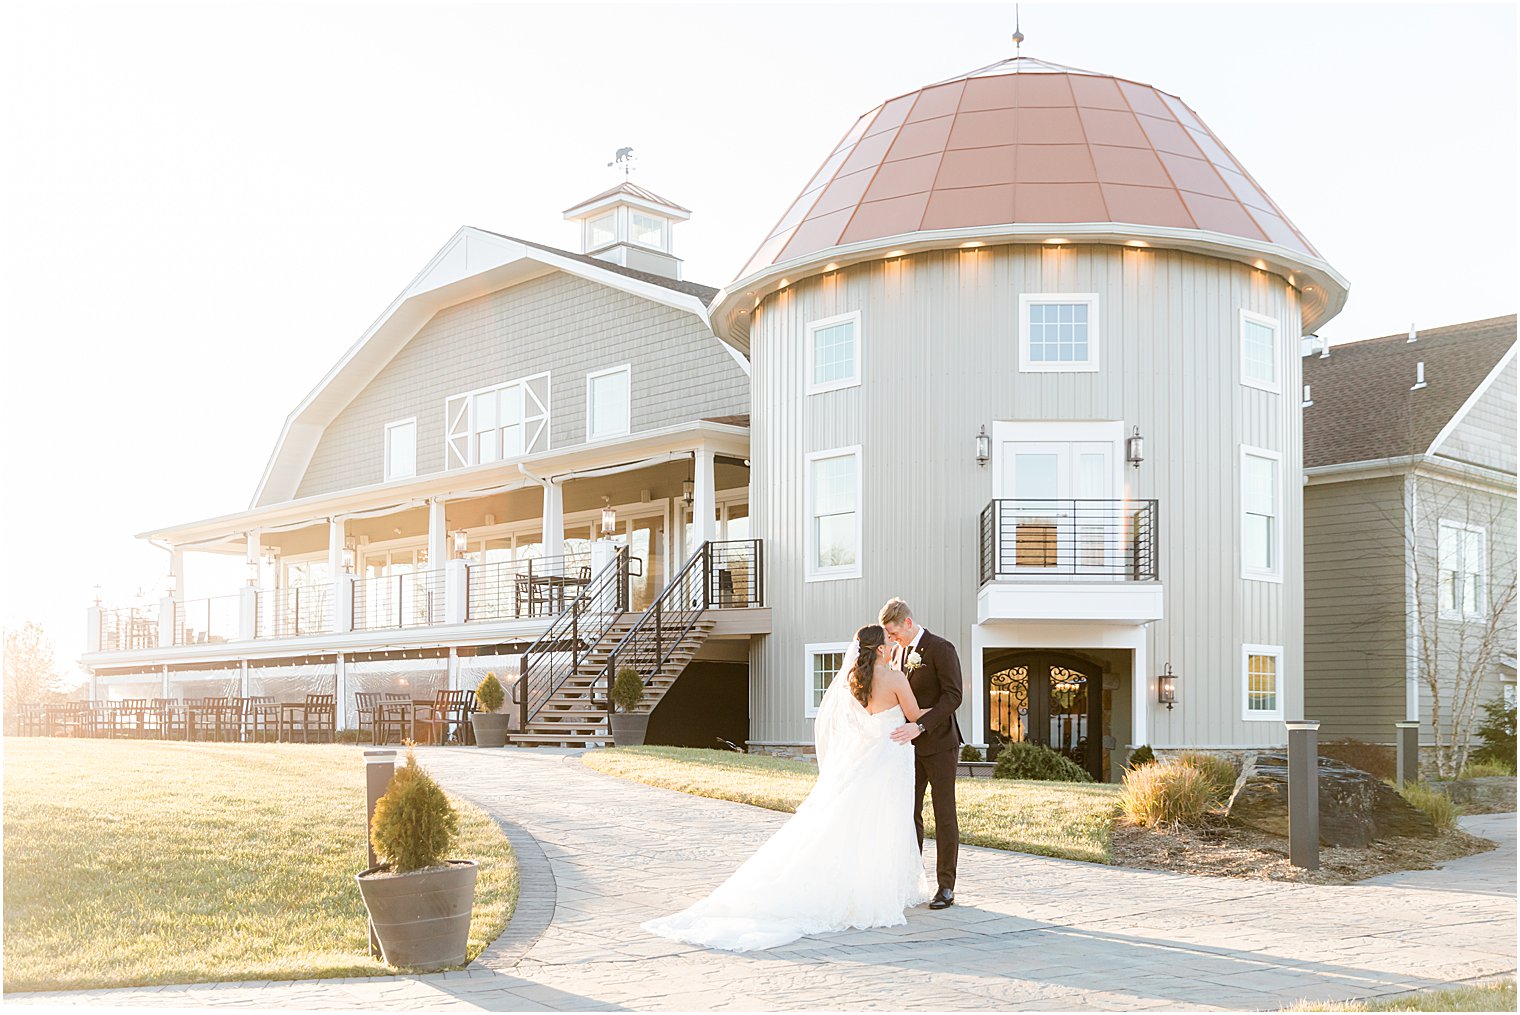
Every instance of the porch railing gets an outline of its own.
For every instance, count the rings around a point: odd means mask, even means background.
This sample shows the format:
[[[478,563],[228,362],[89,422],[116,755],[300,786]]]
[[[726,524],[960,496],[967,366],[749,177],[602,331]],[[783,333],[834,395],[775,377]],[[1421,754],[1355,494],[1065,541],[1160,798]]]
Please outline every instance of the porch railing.
[[[981,583],[1035,581],[1055,575],[1126,581],[1155,581],[1159,579],[1159,509],[1157,500],[1037,499],[1001,499],[990,502],[979,519],[979,567]]]
[[[519,729],[527,729],[530,722],[571,675],[576,673],[586,652],[599,643],[629,607],[629,549],[620,546],[613,561],[584,586],[544,633],[526,651],[521,658],[519,679],[513,688],[513,699],[519,709]]]
[[[101,651],[118,651],[157,648],[159,644],[158,609],[153,607],[102,608],[99,614],[99,642]]]
[[[240,637],[240,595],[233,594],[188,601],[176,601],[173,634],[175,645],[221,643],[235,640]]]
[[[428,626],[445,622],[446,571],[430,570],[359,579],[354,582],[352,628],[356,631]]]
[[[257,637],[262,639],[292,637],[327,633],[332,630],[333,585],[327,581],[313,584],[276,589],[260,589],[257,593]]]
[[[560,556],[496,562],[467,564],[466,601],[465,617],[467,621],[487,621],[551,615],[559,612],[590,579],[590,555],[588,551]]]

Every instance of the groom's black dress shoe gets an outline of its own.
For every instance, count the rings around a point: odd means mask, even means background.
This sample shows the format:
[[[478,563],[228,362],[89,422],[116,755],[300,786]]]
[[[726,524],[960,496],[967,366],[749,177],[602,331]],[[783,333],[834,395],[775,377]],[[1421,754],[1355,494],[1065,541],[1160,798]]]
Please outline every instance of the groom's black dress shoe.
[[[939,910],[947,908],[954,904],[954,894],[952,890],[944,888],[940,888],[929,904],[929,908],[933,910]]]

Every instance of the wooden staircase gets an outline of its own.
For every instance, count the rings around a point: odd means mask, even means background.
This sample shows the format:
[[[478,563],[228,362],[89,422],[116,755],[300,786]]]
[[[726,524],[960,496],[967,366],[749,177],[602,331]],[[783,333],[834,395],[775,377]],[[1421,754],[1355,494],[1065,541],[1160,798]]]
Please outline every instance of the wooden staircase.
[[[632,613],[623,615],[583,657],[574,674],[568,676],[522,731],[509,733],[509,743],[527,746],[593,747],[612,745],[608,724],[607,665],[613,651],[634,628],[641,616]],[[646,681],[645,697],[637,712],[647,714],[652,712],[704,644],[716,624],[712,619],[700,619],[673,645],[666,661],[653,674],[642,674]]]

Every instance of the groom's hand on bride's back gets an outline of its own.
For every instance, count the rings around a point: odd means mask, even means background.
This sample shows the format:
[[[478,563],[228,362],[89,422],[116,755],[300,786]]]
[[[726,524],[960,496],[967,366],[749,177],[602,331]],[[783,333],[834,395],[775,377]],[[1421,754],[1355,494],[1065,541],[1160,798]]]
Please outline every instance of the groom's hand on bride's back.
[[[904,723],[893,730],[890,736],[891,740],[900,744],[910,743],[923,731],[917,723]]]

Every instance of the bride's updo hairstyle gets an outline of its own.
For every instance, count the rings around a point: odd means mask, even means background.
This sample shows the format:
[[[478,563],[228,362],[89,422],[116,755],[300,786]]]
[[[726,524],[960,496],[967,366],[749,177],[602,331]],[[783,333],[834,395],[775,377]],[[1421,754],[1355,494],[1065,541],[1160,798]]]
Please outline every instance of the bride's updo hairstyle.
[[[851,694],[864,706],[869,706],[874,672],[877,660],[876,651],[885,643],[886,637],[884,628],[879,625],[866,625],[857,631],[856,640],[858,648],[858,655],[849,677]]]

